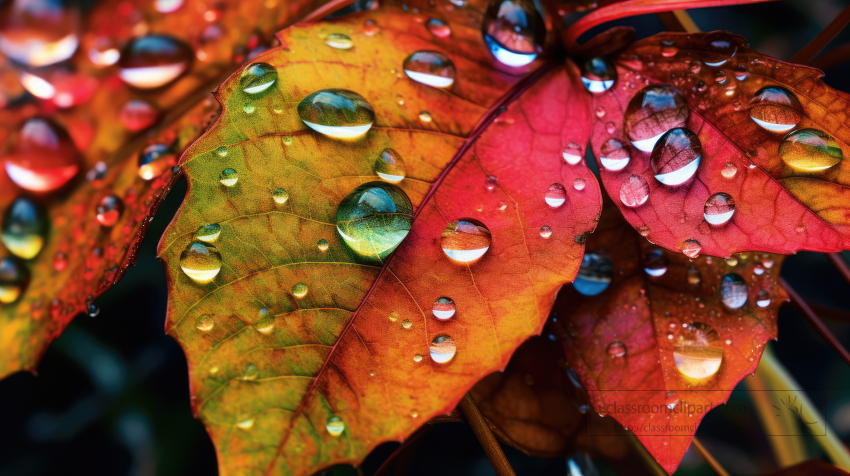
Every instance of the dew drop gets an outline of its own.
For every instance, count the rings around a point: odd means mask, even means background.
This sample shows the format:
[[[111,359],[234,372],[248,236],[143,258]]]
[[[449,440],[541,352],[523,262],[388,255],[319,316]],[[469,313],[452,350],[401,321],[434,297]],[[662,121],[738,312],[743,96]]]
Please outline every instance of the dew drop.
[[[363,29],[364,33],[368,36],[374,36],[379,33],[380,29],[374,20],[366,20],[363,25]]]
[[[546,28],[542,17],[531,0],[492,0],[489,4],[484,16],[482,31],[485,43],[492,54],[502,64],[513,67],[519,67],[524,66],[532,62],[542,50],[542,46],[546,36]]]
[[[364,97],[354,92],[342,89],[325,89],[310,94],[300,102],[297,109],[299,116],[304,123],[312,129],[324,135],[338,139],[352,139],[364,135],[371,127],[375,120],[375,116],[373,108]]]
[[[611,282],[613,275],[613,267],[611,259],[607,254],[600,252],[584,253],[577,276],[572,286],[581,294],[587,296],[595,296],[607,289]]]
[[[439,335],[432,340],[430,347],[430,356],[433,361],[440,364],[446,363],[453,359],[457,350],[457,345],[453,338],[447,335]]]
[[[58,0],[43,0],[39,1],[23,0],[7,0],[0,5],[0,51],[5,56],[19,63],[33,67],[40,67],[65,61],[73,55],[79,44],[80,14],[78,9]]]
[[[562,206],[565,202],[567,198],[566,189],[561,183],[555,183],[550,185],[546,192],[544,196],[545,202],[551,207],[556,208]]]
[[[493,191],[496,188],[497,184],[497,178],[494,176],[490,175],[485,178],[484,185],[485,190],[489,191]]]
[[[413,418],[418,418],[419,416],[419,412],[416,410],[411,410],[410,415]]]
[[[748,296],[747,284],[741,276],[735,273],[728,273],[722,279],[720,285],[720,293],[721,299],[724,305],[731,309],[736,309],[740,308],[746,303]]]
[[[328,250],[329,248],[329,242],[325,239],[321,239],[317,242],[317,246],[320,251],[324,252]]]
[[[138,157],[138,176],[148,181],[161,176],[168,171],[177,165],[177,156],[167,145],[157,143],[146,146],[140,153]]]
[[[232,187],[238,182],[239,176],[238,172],[234,169],[230,168],[225,168],[221,173],[219,177],[219,182],[227,187]]]
[[[418,354],[415,354],[413,358],[414,362],[421,362],[423,358],[422,355]]]
[[[137,132],[146,129],[151,126],[156,122],[159,113],[155,107],[146,101],[137,99],[133,99],[124,104],[119,114],[119,120],[126,129],[132,132]]]
[[[394,185],[376,181],[367,183],[356,188],[344,198],[337,209],[336,218],[337,229],[347,245],[360,256],[370,260],[382,262],[402,241],[410,231],[412,224],[413,206],[404,191]]]
[[[36,117],[23,121],[10,136],[9,145],[3,158],[4,166],[9,178],[22,188],[35,192],[48,192],[58,189],[74,177],[80,169],[79,153],[70,136],[60,125],[46,118]]]
[[[440,297],[435,302],[432,308],[432,312],[435,317],[440,320],[447,320],[453,317],[456,311],[456,305],[454,301],[447,297]]]
[[[38,255],[44,246],[49,225],[45,211],[38,204],[24,197],[16,199],[6,211],[4,215],[0,237],[3,243],[12,254],[22,259],[31,259]]]
[[[723,355],[722,344],[719,336],[711,326],[698,322],[689,324],[683,329],[676,342],[673,353],[675,365],[682,374],[692,379],[701,380],[716,374],[720,367]]]
[[[265,63],[254,63],[244,68],[240,76],[240,89],[250,97],[258,97],[270,91],[272,87],[276,82],[278,78],[278,72],[272,65]]]
[[[794,94],[783,88],[775,86],[768,86],[757,91],[750,102],[750,116],[755,123],[766,130],[773,132],[786,132],[797,126],[802,121],[802,107]]]
[[[151,89],[161,87],[172,82],[186,71],[194,55],[191,47],[181,41],[166,35],[150,34],[132,40],[123,47],[118,63],[119,69],[119,77],[126,83],[131,86],[142,89]]]
[[[154,6],[155,10],[160,13],[171,13],[177,10],[183,6],[185,0],[154,0]]]
[[[273,332],[275,325],[275,316],[271,314],[267,308],[262,308],[258,314],[258,320],[255,322],[254,327],[257,331],[265,335],[269,335]]]
[[[213,329],[215,324],[215,320],[212,316],[208,314],[204,314],[195,320],[195,325],[196,329],[203,332],[207,332]]]
[[[448,88],[454,83],[456,76],[456,70],[452,61],[445,55],[436,51],[418,51],[408,56],[403,63],[403,69],[406,75],[411,79],[417,82],[436,88]]]
[[[644,258],[644,270],[649,276],[658,277],[662,276],[668,271],[668,259],[662,250],[656,249],[647,252]]]
[[[103,227],[111,227],[115,225],[123,212],[124,208],[124,204],[120,198],[113,193],[102,198],[96,208],[96,219]]]
[[[760,308],[764,308],[770,305],[771,301],[769,293],[765,291],[761,291],[757,294],[756,303]]]
[[[726,193],[720,192],[712,195],[706,202],[704,208],[704,218],[709,224],[717,226],[726,224],[731,219],[735,212],[736,205],[734,199]]]
[[[298,282],[294,285],[292,289],[292,294],[297,298],[302,298],[306,296],[308,292],[308,287],[303,283]]]
[[[187,276],[196,282],[202,284],[211,282],[220,271],[222,263],[221,255],[215,247],[199,242],[193,242],[180,254],[180,267]]]
[[[703,60],[706,65],[712,67],[718,67],[726,63],[734,57],[737,52],[738,42],[731,34],[723,31],[715,31],[705,35],[700,42],[700,48],[703,52]]]
[[[220,156],[221,157],[226,157],[228,153],[228,150],[226,146],[221,146],[215,149],[216,154]]]
[[[284,204],[288,201],[289,195],[287,191],[282,188],[278,188],[274,190],[272,195],[275,202],[280,205]]]
[[[552,229],[548,226],[542,226],[539,231],[541,237],[545,239],[548,239],[552,234]]]
[[[600,105],[595,109],[595,113],[598,118],[601,119],[605,117],[606,111],[604,107]]]
[[[338,416],[334,415],[327,420],[326,425],[326,429],[331,436],[335,437],[339,437],[345,431],[346,427],[344,421]]]
[[[451,29],[449,25],[445,22],[441,20],[434,18],[430,18],[426,23],[426,27],[430,33],[437,37],[442,38],[448,38],[451,34]]]
[[[828,169],[838,164],[844,157],[840,146],[832,136],[825,132],[815,129],[800,129],[790,133],[784,138],[779,147],[779,154],[783,161],[791,167],[808,171],[819,171]]]
[[[252,428],[254,424],[254,419],[250,418],[239,421],[236,424],[237,427],[243,430],[248,430]]]
[[[650,190],[647,181],[642,177],[634,174],[622,182],[619,195],[620,200],[625,206],[633,208],[643,205],[648,199]]]
[[[610,138],[601,146],[600,151],[601,152],[600,161],[602,165],[606,170],[614,172],[624,169],[628,164],[631,158],[627,146],[617,139]]]
[[[397,183],[404,179],[406,175],[406,168],[404,160],[398,152],[393,149],[388,148],[383,150],[376,160],[375,165],[376,174],[382,179],[392,183]]]
[[[737,166],[731,162],[727,162],[721,170],[721,175],[725,178],[729,179],[734,178],[737,172]]]
[[[650,232],[650,228],[646,225],[642,225],[642,226],[638,228],[638,231],[641,236],[645,237],[649,236]]]
[[[672,57],[676,55],[679,51],[679,50],[674,41],[661,41],[661,55],[664,57]]]
[[[687,271],[687,279],[689,284],[696,285],[701,282],[701,273],[698,268],[694,267],[689,267]]]
[[[199,227],[196,231],[194,237],[195,240],[202,241],[208,243],[212,243],[216,241],[219,237],[221,232],[221,226],[218,224],[212,224]]]
[[[674,128],[666,133],[657,141],[651,155],[651,165],[656,179],[664,185],[673,186],[681,185],[691,179],[696,172],[700,163],[702,152],[702,146],[696,134],[685,128]]]
[[[580,191],[584,189],[586,185],[584,179],[579,177],[579,178],[574,179],[573,185],[576,190]]]
[[[687,239],[682,243],[681,247],[682,253],[689,258],[694,259],[698,257],[701,250],[701,245],[698,240],[692,239]]]
[[[604,92],[611,88],[617,78],[617,74],[616,70],[610,61],[602,57],[594,57],[584,63],[581,74],[581,80],[587,90],[593,93],[599,93]]]
[[[647,86],[631,99],[624,114],[626,135],[635,147],[644,152],[651,152],[659,138],[665,133],[671,129],[685,126],[689,113],[686,101],[682,95],[671,86],[667,85]]]
[[[446,226],[441,235],[441,247],[443,251],[452,261],[460,263],[474,263],[486,253],[491,245],[492,239],[490,231],[482,222],[469,218],[462,218],[452,222]]]
[[[626,353],[626,348],[625,344],[619,341],[612,341],[607,347],[607,352],[609,356],[616,357],[623,357]]]
[[[575,165],[579,163],[583,157],[583,151],[581,146],[574,142],[571,142],[564,147],[563,152],[563,157],[566,162],[571,165]]]
[[[353,47],[353,42],[351,38],[347,35],[339,33],[332,33],[327,36],[325,40],[325,44],[331,47],[336,49],[347,50]]]
[[[23,293],[29,281],[29,275],[25,266],[20,262],[10,257],[0,258],[0,303],[5,304],[9,304],[16,301]]]
[[[406,319],[403,321],[402,322],[402,327],[405,329],[410,329],[412,326],[412,322]]]
[[[614,123],[612,122],[608,122],[606,125],[606,130],[608,134],[614,134],[616,130],[616,127]]]
[[[256,109],[254,105],[254,104],[249,102],[249,103],[244,104],[242,110],[247,114],[252,114],[255,110]]]
[[[421,121],[426,123],[430,123],[432,120],[432,116],[430,112],[426,111],[421,111],[418,116]]]

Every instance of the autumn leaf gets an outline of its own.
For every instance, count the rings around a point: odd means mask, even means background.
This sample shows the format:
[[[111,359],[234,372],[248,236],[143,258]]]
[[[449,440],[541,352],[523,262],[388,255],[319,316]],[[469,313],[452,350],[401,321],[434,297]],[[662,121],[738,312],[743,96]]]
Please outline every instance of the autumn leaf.
[[[595,179],[581,161],[580,145],[589,138],[588,104],[575,66],[530,64],[533,74],[517,75],[496,68],[480,32],[483,4],[473,3],[448,17],[443,10],[416,3],[292,27],[279,34],[282,47],[262,54],[236,72],[215,94],[224,105],[222,117],[181,159],[190,188],[182,207],[159,246],[166,264],[170,295],[166,329],[182,346],[189,362],[193,410],[204,423],[217,448],[221,472],[308,474],[338,462],[357,463],[381,441],[401,440],[433,416],[450,412],[477,379],[505,367],[514,349],[542,328],[558,289],[577,273],[586,234],[593,229],[601,201]]]
[[[664,33],[632,44],[610,60],[599,58],[592,68],[615,82],[612,88],[592,96],[595,121],[592,142],[593,154],[600,159],[602,182],[629,223],[655,244],[690,255],[703,254],[726,257],[740,251],[763,251],[789,254],[800,250],[838,251],[848,247],[847,170],[850,166],[841,159],[850,152],[845,113],[850,101],[848,94],[833,90],[820,81],[821,72],[808,67],[784,63],[749,49],[742,37],[722,32],[699,34]]]
[[[764,253],[740,253],[727,260],[705,257],[690,259],[680,253],[669,253],[636,234],[610,203],[603,212],[598,229],[589,237],[584,262],[570,294],[559,300],[555,308],[561,328],[554,326],[562,340],[568,361],[578,374],[596,411],[614,419],[633,432],[659,463],[670,473],[675,471],[705,413],[726,401],[733,388],[745,376],[756,370],[765,342],[776,337],[776,312],[787,296],[777,281],[783,256]],[[604,435],[607,429],[588,427],[588,434]]]
[[[9,136],[0,173],[0,210],[4,210],[0,285],[0,377],[19,370],[33,371],[46,348],[79,312],[98,313],[93,300],[114,284],[134,261],[138,246],[157,206],[176,178],[173,169],[181,152],[196,139],[216,116],[219,106],[208,93],[224,73],[251,53],[258,53],[276,28],[319,6],[321,2],[243,3],[237,8],[212,9],[216,22],[203,25],[195,21],[201,2],[190,0],[174,13],[151,10],[165,7],[163,2],[102,2],[91,14],[79,39],[83,46],[71,60],[59,66],[32,67],[26,64],[15,65],[24,85],[43,99],[35,104],[16,99],[0,115],[0,129]],[[149,39],[158,50],[136,46]],[[38,62],[46,59],[21,57],[18,61]],[[122,59],[113,65],[106,60],[116,58],[120,49]],[[93,81],[98,88],[83,94]],[[158,127],[141,136],[138,131]]]

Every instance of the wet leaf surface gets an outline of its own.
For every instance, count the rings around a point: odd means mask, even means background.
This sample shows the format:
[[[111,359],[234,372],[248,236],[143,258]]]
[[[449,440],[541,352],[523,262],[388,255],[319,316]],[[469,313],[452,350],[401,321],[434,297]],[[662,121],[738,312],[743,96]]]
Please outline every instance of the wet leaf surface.
[[[648,230],[647,238],[666,249],[683,251],[698,242],[701,254],[727,257],[740,250],[791,253],[801,250],[838,251],[848,246],[847,162],[841,159],[850,153],[846,114],[850,96],[825,86],[818,70],[782,62],[746,48],[744,38],[726,33],[690,34],[663,33],[633,44],[611,59],[616,67],[616,83],[609,91],[593,95],[595,118],[592,146],[595,157],[602,158],[601,176],[604,186],[633,228]],[[693,132],[696,140],[687,142],[655,139],[663,132],[681,127]],[[604,157],[613,158],[611,140],[621,143],[620,154],[631,157],[624,169],[606,165]]]
[[[394,5],[325,22],[301,25],[280,32],[282,47],[261,55],[235,73],[216,95],[225,106],[221,119],[181,159],[190,187],[183,206],[159,245],[166,264],[170,294],[167,330],[181,344],[188,358],[194,412],[205,424],[217,448],[221,472],[238,473],[266,470],[276,474],[309,474],[338,462],[357,463],[381,441],[401,440],[433,416],[449,413],[474,382],[506,365],[514,349],[529,336],[540,332],[559,287],[577,273],[586,233],[593,229],[601,201],[595,179],[582,163],[566,164],[563,149],[572,142],[585,143],[589,135],[586,100],[574,65],[545,67],[524,80],[496,68],[480,33],[482,5],[473,3],[449,16],[423,5],[408,5],[410,12]],[[433,49],[451,59],[457,76],[446,90],[427,85],[445,83],[447,68],[419,69],[404,61],[413,52]],[[221,233],[208,244],[195,240],[197,228],[218,223]],[[339,140],[323,134],[348,134],[374,120],[364,137]],[[451,35],[434,34],[430,17],[443,19]],[[362,228],[364,199],[379,216]],[[388,251],[408,226],[410,233],[390,257]],[[398,185],[373,185],[380,173]],[[274,84],[259,78],[276,71]],[[345,103],[348,112],[328,107]],[[424,79],[413,72],[435,73]],[[345,198],[357,188],[356,200]]]

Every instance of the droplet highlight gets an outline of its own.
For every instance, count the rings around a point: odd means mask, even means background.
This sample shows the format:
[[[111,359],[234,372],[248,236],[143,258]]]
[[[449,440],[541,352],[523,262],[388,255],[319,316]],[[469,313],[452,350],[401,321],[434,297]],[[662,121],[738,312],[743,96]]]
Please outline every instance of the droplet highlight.
[[[720,288],[720,294],[723,304],[730,309],[737,309],[743,307],[748,298],[748,291],[747,284],[741,276],[735,273],[728,273],[721,279]]]
[[[617,77],[617,72],[611,62],[602,57],[594,57],[584,63],[581,74],[581,80],[587,90],[593,93],[601,93],[606,91],[613,86]]]
[[[382,151],[375,163],[375,170],[377,175],[382,179],[392,183],[397,183],[403,180],[406,175],[406,168],[404,160],[398,152],[393,149],[387,148]]]

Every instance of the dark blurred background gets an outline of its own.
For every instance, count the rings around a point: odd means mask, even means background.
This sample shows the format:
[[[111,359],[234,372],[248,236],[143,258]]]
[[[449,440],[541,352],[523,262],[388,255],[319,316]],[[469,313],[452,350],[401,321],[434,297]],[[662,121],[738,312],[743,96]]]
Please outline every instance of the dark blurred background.
[[[161,207],[139,252],[138,262],[113,289],[96,301],[102,312],[95,318],[80,315],[47,351],[36,375],[20,373],[0,381],[0,475],[86,474],[91,475],[213,475],[217,472],[215,451],[201,424],[190,415],[187,366],[179,346],[163,332],[166,301],[163,267],[155,255],[156,243],[179,206],[187,188],[181,180]],[[744,35],[756,50],[787,60],[821,31],[847,4],[841,0],[797,0],[754,5],[689,11],[702,31],[721,29]],[[771,345],[778,357],[804,389],[825,394],[824,414],[843,442],[850,442],[850,370],[795,311],[786,306],[779,314],[779,340]],[[471,429],[462,423],[438,424],[424,435],[415,450],[408,475],[495,475]],[[774,465],[770,449],[753,415],[737,416],[710,412],[697,432],[704,445],[734,474],[754,474]],[[821,254],[802,253],[788,258],[781,274],[805,298],[850,313],[850,287]],[[518,475],[568,475],[565,459],[534,459],[510,448],[504,448]],[[655,14],[621,20],[590,31],[586,38],[613,25],[633,25],[640,39],[664,29]],[[714,473],[692,449],[684,459],[676,475],[709,475]],[[825,82],[835,88],[850,92],[850,63],[826,71]],[[361,471],[370,476],[399,444],[385,444],[369,456]],[[835,318],[825,322],[845,345],[850,345],[850,322]],[[850,31],[844,31],[825,51],[850,41]],[[332,474],[356,474],[351,468],[333,468]],[[613,474],[601,460],[595,463],[603,474]],[[731,399],[748,399],[741,387]]]

